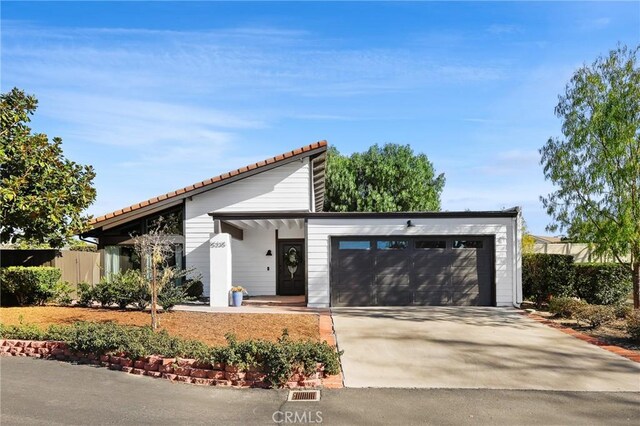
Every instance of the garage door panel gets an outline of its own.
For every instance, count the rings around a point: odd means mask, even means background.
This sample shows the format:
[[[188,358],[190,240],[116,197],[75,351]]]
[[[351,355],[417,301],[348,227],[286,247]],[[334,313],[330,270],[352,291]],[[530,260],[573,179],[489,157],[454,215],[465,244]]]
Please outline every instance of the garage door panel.
[[[340,253],[338,264],[341,268],[347,268],[358,269],[367,268],[371,266],[373,262],[370,255],[368,255],[361,253]]]
[[[411,284],[411,277],[409,274],[399,272],[395,273],[378,274],[376,277],[376,285],[379,287],[409,287]]]
[[[408,291],[401,292],[399,291],[378,291],[376,295],[376,301],[377,305],[384,306],[407,306],[413,304],[413,294],[408,287]]]
[[[443,256],[432,257],[414,256],[413,262],[414,270],[418,271],[420,270],[440,268],[448,268],[452,263],[451,259]]]
[[[351,291],[338,291],[335,295],[333,299],[333,306],[371,306],[373,298],[371,292]]]
[[[375,264],[376,268],[381,269],[389,267],[394,268],[411,268],[411,259],[406,254],[402,253],[393,253],[391,254],[377,255],[375,259]]]
[[[445,288],[449,286],[451,281],[451,277],[447,274],[440,274],[436,275],[432,275],[414,276],[413,283],[415,289],[420,290],[434,288]]]
[[[332,303],[336,306],[351,306],[388,305],[392,306],[417,305],[491,305],[493,300],[493,237],[469,237],[461,236],[388,238],[376,236],[357,242],[359,250],[336,250],[332,251]],[[348,243],[334,242],[333,248],[341,246],[349,249],[355,245],[352,237]]]
[[[447,289],[438,290],[432,289],[434,290],[422,290],[414,292],[414,304],[421,305],[432,306],[451,305],[451,292]]]

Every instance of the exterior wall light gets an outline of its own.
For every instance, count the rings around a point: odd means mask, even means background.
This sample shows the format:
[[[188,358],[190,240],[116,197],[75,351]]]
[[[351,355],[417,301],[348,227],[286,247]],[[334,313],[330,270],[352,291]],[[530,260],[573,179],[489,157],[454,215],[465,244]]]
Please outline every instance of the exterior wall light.
[[[272,256],[272,252],[273,251],[269,250],[266,252],[266,256]]]

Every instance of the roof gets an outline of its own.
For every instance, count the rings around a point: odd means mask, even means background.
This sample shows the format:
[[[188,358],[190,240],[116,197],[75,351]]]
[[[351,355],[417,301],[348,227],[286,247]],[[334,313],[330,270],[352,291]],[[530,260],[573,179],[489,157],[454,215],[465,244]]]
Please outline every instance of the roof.
[[[261,219],[296,218],[307,218],[320,219],[339,218],[362,219],[407,218],[476,218],[499,217],[517,217],[520,212],[519,206],[509,209],[494,211],[435,211],[419,212],[415,211],[409,212],[308,212],[304,211],[294,212],[276,212],[272,211],[258,212],[209,212],[209,216],[224,220]]]
[[[313,156],[318,157],[318,161],[312,165],[314,177],[313,182],[317,209],[322,207],[324,196],[324,154],[327,149],[327,141],[322,140],[240,168],[222,174],[167,193],[106,214],[91,220],[90,224],[94,229],[113,221],[117,218],[121,220],[135,213],[139,214],[149,211],[150,214],[157,206],[165,208],[179,203],[184,199],[199,193],[213,189],[217,187],[270,169],[275,166],[301,158]]]

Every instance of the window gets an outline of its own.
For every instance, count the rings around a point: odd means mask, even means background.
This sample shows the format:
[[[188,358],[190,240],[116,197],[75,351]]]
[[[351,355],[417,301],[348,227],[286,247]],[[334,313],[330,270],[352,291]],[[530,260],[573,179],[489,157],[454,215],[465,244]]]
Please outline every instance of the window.
[[[408,240],[388,240],[390,241],[382,240],[378,240],[377,243],[377,249],[382,250],[400,250],[408,248]]]
[[[339,241],[339,250],[370,250],[371,246],[370,241],[366,240],[354,240],[352,241]]]
[[[183,235],[183,218],[182,209],[181,209],[161,214],[147,219],[146,222],[146,226],[148,230],[163,227],[165,232],[172,235]]]
[[[483,241],[481,240],[457,240],[453,242],[453,248],[456,249],[466,248],[475,249],[482,249],[483,247]]]
[[[418,249],[445,249],[446,247],[446,241],[426,240],[417,240],[415,243],[415,248]]]

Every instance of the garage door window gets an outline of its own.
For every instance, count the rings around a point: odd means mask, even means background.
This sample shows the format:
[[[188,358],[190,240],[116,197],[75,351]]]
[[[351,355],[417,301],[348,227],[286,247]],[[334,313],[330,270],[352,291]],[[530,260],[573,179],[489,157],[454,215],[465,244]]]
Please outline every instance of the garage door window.
[[[366,240],[355,240],[351,241],[339,241],[339,250],[370,250],[371,246],[370,241]]]
[[[387,240],[389,241],[384,240],[386,241],[377,241],[377,249],[382,250],[399,250],[406,249],[408,246],[408,241],[406,240]]]
[[[456,249],[462,249],[466,248],[475,249],[482,249],[483,247],[483,241],[481,240],[457,240],[453,242],[453,248]]]
[[[424,240],[417,240],[415,243],[415,248],[418,249],[445,249],[446,247],[446,241]]]

